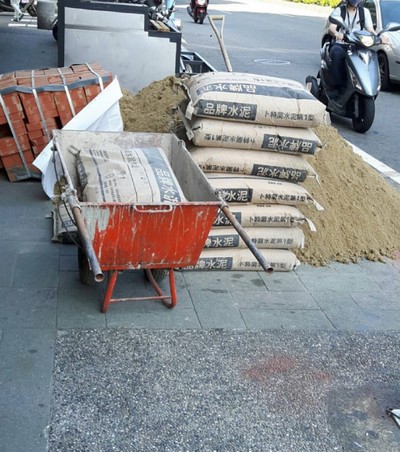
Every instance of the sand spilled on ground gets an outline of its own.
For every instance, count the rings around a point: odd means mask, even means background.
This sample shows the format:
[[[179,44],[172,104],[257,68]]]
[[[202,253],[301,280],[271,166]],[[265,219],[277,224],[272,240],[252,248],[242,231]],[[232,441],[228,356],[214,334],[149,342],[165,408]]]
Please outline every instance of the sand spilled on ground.
[[[353,152],[349,144],[342,138],[334,127],[322,125],[314,130],[323,144],[323,148],[314,156],[307,157],[319,176],[320,184],[313,180],[307,181],[303,184],[316,200],[324,207],[324,211],[318,212],[313,205],[301,206],[300,210],[315,224],[318,232],[312,232],[305,226],[305,249],[295,251],[300,261],[318,266],[334,261],[346,263],[355,262],[362,258],[375,261],[380,261],[387,257],[393,258],[400,248],[400,193],[387,183],[380,175]],[[183,139],[181,119],[175,108],[186,99],[184,92],[177,86],[175,77],[168,77],[163,80],[155,82],[134,95],[124,89],[124,95],[120,102],[125,131],[140,132],[174,132]]]

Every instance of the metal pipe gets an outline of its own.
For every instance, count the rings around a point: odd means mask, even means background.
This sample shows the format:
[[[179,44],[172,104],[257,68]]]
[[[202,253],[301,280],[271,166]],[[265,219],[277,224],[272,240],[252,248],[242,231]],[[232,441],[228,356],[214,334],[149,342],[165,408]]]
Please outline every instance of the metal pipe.
[[[80,237],[85,253],[94,276],[94,280],[97,282],[101,282],[105,279],[96,255],[94,251],[92,243],[87,231],[81,212],[79,201],[77,197],[76,192],[69,173],[62,153],[59,149],[58,137],[57,132],[53,131],[53,159],[55,159],[57,155],[63,169],[63,174],[67,181],[67,188],[65,192],[62,196],[66,199],[71,209]]]
[[[77,226],[82,244],[83,247],[88,260],[96,282],[102,282],[104,279],[104,274],[103,274],[96,255],[94,251],[92,243],[89,236],[79,207],[71,205],[72,211],[76,225]]]
[[[221,208],[222,211],[244,241],[265,272],[269,274],[273,272],[273,268],[271,266],[260,252],[256,246],[251,240],[246,231],[242,226],[236,219],[229,209],[228,205],[225,202]]]

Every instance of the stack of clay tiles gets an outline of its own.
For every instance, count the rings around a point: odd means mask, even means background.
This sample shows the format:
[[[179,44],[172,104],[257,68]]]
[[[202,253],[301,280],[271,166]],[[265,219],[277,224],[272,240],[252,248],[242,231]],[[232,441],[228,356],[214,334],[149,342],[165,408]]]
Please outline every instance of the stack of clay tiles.
[[[79,64],[68,67],[30,70],[21,70],[0,75],[0,167],[4,168],[11,182],[40,176],[40,172],[32,163],[36,157],[52,139],[52,130],[62,128],[106,87],[112,81],[113,77],[111,73],[102,69],[99,65],[95,64]]]
[[[257,248],[275,271],[292,271],[299,263],[293,250],[304,246],[304,232],[300,226],[307,222],[313,230],[314,225],[305,218],[301,211],[301,204],[313,203],[317,209],[323,209],[301,184],[308,177],[319,179],[312,166],[306,158],[315,154],[322,144],[311,128],[323,123],[325,114],[325,106],[318,101],[297,81],[252,74],[231,72],[212,72],[192,76],[183,82],[189,99],[185,114],[185,123],[187,134],[193,145],[188,147],[194,160],[204,172],[210,183],[219,193]],[[197,265],[197,269],[218,270],[260,270],[260,265],[240,235],[221,212],[217,217]]]

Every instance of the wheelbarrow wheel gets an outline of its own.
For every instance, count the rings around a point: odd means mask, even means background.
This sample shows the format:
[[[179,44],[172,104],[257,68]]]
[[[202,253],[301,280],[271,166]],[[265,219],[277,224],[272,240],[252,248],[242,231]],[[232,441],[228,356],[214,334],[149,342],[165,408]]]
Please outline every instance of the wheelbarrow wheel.
[[[95,281],[93,272],[90,268],[88,260],[86,255],[83,249],[79,247],[78,248],[78,258],[79,274],[80,280],[82,284],[90,286],[94,285]]]
[[[169,270],[167,269],[150,269],[150,271],[154,279],[157,283],[159,283],[169,276]],[[147,280],[149,279],[146,272],[144,272]]]

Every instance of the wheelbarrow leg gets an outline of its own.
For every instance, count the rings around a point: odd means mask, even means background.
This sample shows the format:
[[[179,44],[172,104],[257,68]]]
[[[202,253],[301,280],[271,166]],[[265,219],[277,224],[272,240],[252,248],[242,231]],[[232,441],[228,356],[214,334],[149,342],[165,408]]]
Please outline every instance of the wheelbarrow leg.
[[[152,274],[150,269],[145,269],[146,274],[148,279],[159,296],[162,300],[163,304],[169,308],[172,308],[176,306],[177,300],[176,288],[174,274],[174,269],[168,269],[169,274],[170,296],[165,295],[154,278]],[[170,302],[166,301],[171,298]]]
[[[115,270],[110,270],[109,273],[109,279],[106,291],[101,310],[102,314],[106,312],[109,306],[112,294],[117,280],[118,272]]]
[[[174,271],[173,269],[169,269],[169,278],[170,292],[171,302],[169,303],[165,300],[163,300],[163,304],[169,308],[173,308],[176,305],[177,301],[176,287],[175,282]]]

